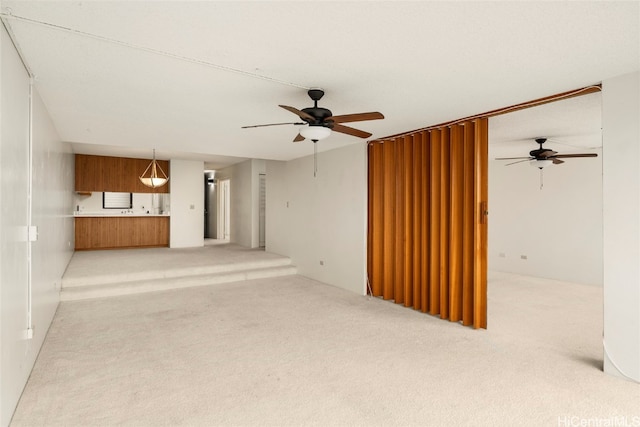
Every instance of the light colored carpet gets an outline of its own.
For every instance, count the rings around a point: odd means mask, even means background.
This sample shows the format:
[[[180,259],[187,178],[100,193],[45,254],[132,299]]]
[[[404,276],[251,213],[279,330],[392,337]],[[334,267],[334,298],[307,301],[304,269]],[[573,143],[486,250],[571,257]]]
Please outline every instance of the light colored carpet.
[[[629,422],[640,416],[640,385],[602,374],[602,293],[600,288],[492,272],[489,282],[489,330],[473,330],[377,299],[361,296],[297,276],[253,281],[61,304],[13,419],[12,426],[166,426],[173,425],[206,426],[230,425],[245,426],[351,425],[382,426],[501,426],[588,425],[575,422],[623,417]],[[575,424],[559,424],[562,419]]]

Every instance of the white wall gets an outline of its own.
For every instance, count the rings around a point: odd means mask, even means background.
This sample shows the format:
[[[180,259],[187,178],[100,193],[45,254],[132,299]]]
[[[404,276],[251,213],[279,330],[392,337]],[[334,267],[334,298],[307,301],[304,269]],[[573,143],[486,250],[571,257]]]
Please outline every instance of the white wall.
[[[74,178],[74,157],[69,144],[62,143],[43,103],[38,93],[34,90],[33,103],[33,173],[32,178],[33,186],[32,223],[37,227],[38,235],[37,241],[32,243],[32,278],[34,338],[32,344],[34,350],[28,356],[27,366],[33,366],[37,353],[35,349],[41,346],[54,315],[59,301],[60,281],[73,254],[74,238],[74,219],[71,213],[73,198]]]
[[[204,167],[204,162],[170,159],[170,180],[171,190],[170,213],[170,248],[195,247],[202,247],[204,243],[204,183],[203,179]]]
[[[230,242],[238,244],[247,247],[251,247],[251,233],[252,229],[251,218],[251,206],[252,202],[251,183],[251,160],[248,160],[217,171],[218,180],[223,180],[228,179],[230,182],[230,205],[229,209],[230,217],[229,221],[230,227]]]
[[[266,188],[266,228],[265,237],[266,243],[265,250],[275,253],[291,257],[292,252],[289,238],[290,216],[292,215],[290,210],[291,200],[290,192],[289,188],[291,183],[288,182],[288,166],[289,162],[281,161],[268,161],[266,167],[267,171]]]
[[[0,262],[1,289],[0,294],[0,370],[0,426],[8,425],[20,395],[25,385],[58,304],[61,278],[72,254],[73,231],[72,196],[74,175],[73,158],[69,145],[61,142],[37,90],[33,90],[31,162],[29,146],[29,78],[3,27],[0,33],[1,44],[0,161],[0,239],[1,243]],[[33,338],[27,337],[29,290],[29,275],[31,279],[31,295]],[[37,227],[37,242],[26,242],[26,229],[31,211],[31,224]],[[29,176],[29,163],[33,164],[31,209],[28,202]],[[31,251],[32,263],[30,268],[27,255]]]
[[[626,377],[640,382],[640,122],[640,72],[636,72],[603,81],[603,196],[604,296],[604,312],[605,372]]]
[[[246,247],[255,248],[259,246],[259,175],[266,172],[266,161],[257,159],[251,159],[217,171],[216,176],[219,180],[230,179],[230,241]]]
[[[551,165],[543,170],[544,187],[540,190],[540,170],[532,167],[527,162],[506,166],[504,162],[490,160],[489,165],[489,215],[488,261],[490,269],[585,284],[602,286],[602,149],[590,149],[585,151],[598,153],[598,158],[568,159],[563,165]],[[548,145],[553,149],[553,142]]]
[[[1,356],[0,421],[3,426],[8,425],[18,399],[28,377],[29,369],[21,367],[24,358],[29,346],[29,341],[25,339],[28,295],[27,290],[28,267],[26,262],[28,249],[24,227],[27,225],[28,207],[27,194],[28,190],[29,126],[29,79],[3,27],[2,32],[1,58],[0,149],[0,169],[2,186],[0,196],[0,238],[1,244],[0,285],[0,300]]]
[[[266,250],[291,257],[301,275],[364,295],[366,287],[366,227],[367,209],[366,144],[354,144],[342,148],[320,153],[318,157],[318,175],[314,178],[313,155],[287,162],[267,161],[266,210]]]

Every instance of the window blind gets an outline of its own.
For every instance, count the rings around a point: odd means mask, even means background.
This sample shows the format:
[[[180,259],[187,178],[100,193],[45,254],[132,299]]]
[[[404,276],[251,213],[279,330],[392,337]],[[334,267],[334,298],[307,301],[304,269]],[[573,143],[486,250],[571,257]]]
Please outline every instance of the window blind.
[[[103,209],[132,209],[132,193],[126,192],[103,192]]]

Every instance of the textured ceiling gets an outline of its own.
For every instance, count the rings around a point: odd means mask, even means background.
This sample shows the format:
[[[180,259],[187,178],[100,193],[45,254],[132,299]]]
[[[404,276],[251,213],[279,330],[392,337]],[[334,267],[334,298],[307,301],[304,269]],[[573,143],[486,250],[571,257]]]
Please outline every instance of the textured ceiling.
[[[298,130],[293,126],[240,129],[245,125],[297,121],[294,115],[278,107],[279,103],[302,109],[312,105],[305,89],[319,86],[327,92],[319,104],[338,114],[381,111],[386,119],[351,124],[372,133],[375,138],[411,130],[598,83],[605,79],[640,69],[640,10],[638,2],[309,2],[248,2],[54,1],[3,1],[2,14],[35,78],[35,83],[63,140],[73,143],[76,152],[138,156],[157,148],[159,158],[201,158],[216,167],[235,162],[234,157],[288,160],[313,153],[311,142],[291,143]],[[523,113],[512,113],[492,119],[490,138],[493,152],[512,149],[510,142],[538,136],[565,138],[581,147],[595,145],[583,135],[600,133],[599,116],[576,113],[581,106],[598,112],[600,100],[598,93],[586,100],[553,104]],[[335,133],[319,143],[321,151],[363,141],[355,137]]]

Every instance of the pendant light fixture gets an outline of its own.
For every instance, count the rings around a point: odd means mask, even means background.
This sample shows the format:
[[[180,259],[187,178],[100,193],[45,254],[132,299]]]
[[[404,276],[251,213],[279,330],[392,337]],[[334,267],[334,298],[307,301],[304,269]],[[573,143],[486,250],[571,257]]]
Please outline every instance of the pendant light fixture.
[[[146,186],[153,188],[157,188],[162,186],[166,184],[169,179],[166,174],[161,167],[157,162],[155,156],[155,148],[153,151],[153,159],[139,178],[142,183]],[[161,175],[157,174],[160,170]]]

